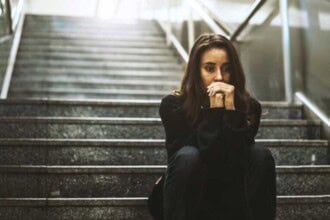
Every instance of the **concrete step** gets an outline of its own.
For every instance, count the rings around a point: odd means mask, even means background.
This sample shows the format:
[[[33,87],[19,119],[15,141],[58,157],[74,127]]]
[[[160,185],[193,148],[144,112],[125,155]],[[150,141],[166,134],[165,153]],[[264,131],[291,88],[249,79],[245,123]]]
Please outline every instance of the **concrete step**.
[[[176,71],[155,71],[151,70],[147,71],[139,70],[141,71],[132,71],[131,75],[130,71],[120,70],[104,70],[96,69],[92,70],[84,69],[62,69],[32,68],[20,69],[16,68],[12,78],[17,79],[27,80],[31,77],[35,77],[40,79],[57,80],[67,79],[70,80],[88,80],[92,79],[97,80],[132,80],[132,81],[136,80],[173,81],[180,82],[183,74]]]
[[[102,35],[110,35],[108,36],[115,35],[129,35],[137,37],[152,36],[164,36],[163,32],[159,30],[151,30],[147,29],[143,30],[139,29],[135,30],[125,29],[90,29],[92,28],[87,29],[83,28],[79,29],[70,28],[62,29],[56,29],[49,27],[43,27],[41,30],[39,26],[34,28],[27,28],[23,29],[23,33],[27,35],[31,36],[30,33],[37,32],[47,32],[52,34],[55,33],[63,34],[65,33],[84,34],[91,35],[95,34]]]
[[[94,25],[78,23],[64,23],[60,24],[52,23],[38,22],[33,24],[31,23],[25,23],[24,26],[25,29],[31,31],[35,30],[42,31],[61,31],[59,32],[72,31],[90,32],[99,33],[110,33],[114,32],[125,33],[135,33],[146,32],[157,33],[161,32],[161,30],[159,26],[155,24],[143,25],[136,25],[118,24],[100,25],[94,24]]]
[[[147,197],[127,197],[125,198],[4,198],[0,199],[0,217],[7,220],[18,219],[34,220],[37,219],[47,219],[51,220],[55,219],[90,220],[99,219],[134,220],[139,219],[148,220],[152,220],[147,208]],[[330,202],[330,195],[311,196],[307,195],[301,196],[277,196],[277,220],[298,219],[326,219],[330,214],[329,206]]]
[[[100,19],[91,21],[89,20],[78,20],[74,21],[65,19],[66,20],[60,19],[44,20],[26,19],[24,25],[25,28],[38,28],[38,27],[42,28],[65,29],[80,29],[84,30],[89,29],[96,30],[101,29],[110,30],[120,30],[124,29],[141,30],[159,30],[159,24],[154,20],[139,20],[135,22],[125,22],[125,20],[119,20],[114,22],[110,20],[106,20]]]
[[[157,22],[153,20],[138,20],[135,22],[128,22],[124,20],[107,20],[109,21],[98,19],[88,20],[84,19],[78,20],[71,20],[59,18],[54,18],[50,20],[48,19],[39,20],[33,19],[26,17],[24,24],[24,29],[31,31],[35,30],[42,31],[53,30],[60,31],[73,30],[77,30],[85,32],[92,32],[96,33],[101,32],[107,32],[111,31],[116,32],[124,32],[137,31],[162,32]]]
[[[44,61],[51,60],[72,60],[91,61],[89,60],[98,61],[137,61],[141,62],[145,61],[162,62],[169,62],[178,63],[179,60],[174,56],[168,55],[147,55],[115,54],[97,54],[75,53],[53,52],[48,53],[42,52],[37,52],[29,51],[31,52],[20,51],[17,57],[17,60],[21,60],[25,59],[27,60],[32,59],[36,59]]]
[[[2,180],[0,183],[0,197],[6,198],[7,197],[111,197],[144,196],[148,195],[152,188],[154,183],[163,172],[165,172],[166,166],[71,166],[67,166],[7,165],[0,165],[0,176]],[[277,166],[276,170],[277,190],[277,195],[315,195],[330,194],[330,165],[315,165],[311,166]]]
[[[63,19],[63,17],[58,17],[50,19],[44,19],[46,18],[38,19],[30,18],[28,14],[28,16],[26,16],[25,25],[30,26],[39,26],[60,27],[58,28],[67,27],[89,27],[94,28],[92,27],[102,28],[115,27],[122,28],[120,27],[140,29],[145,28],[154,28],[159,26],[155,20],[135,19],[130,21],[122,19],[95,19],[91,18],[90,20],[82,18],[73,20],[72,18],[68,19]]]
[[[95,24],[99,23],[102,24],[124,24],[139,25],[139,24],[143,25],[154,24],[155,22],[154,20],[140,19],[128,20],[111,18],[113,19],[102,19],[94,17],[73,16],[53,15],[43,15],[27,14],[26,17],[26,21],[29,22],[35,22],[39,21],[48,23],[51,22],[66,22],[64,23],[71,22],[75,22]]]
[[[0,137],[3,138],[114,138],[128,138],[135,139],[139,138],[152,139],[164,139],[164,131],[160,118],[103,118],[93,117],[87,118],[75,117],[0,117]],[[255,138],[297,139],[320,139],[320,121],[275,119],[261,119],[260,128]]]
[[[72,61],[68,60],[60,60],[62,61],[56,60],[44,60],[44,61],[36,59],[30,59],[28,60],[17,60],[14,66],[27,67],[40,66],[44,67],[53,68],[72,68],[103,69],[105,70],[110,69],[112,70],[117,69],[122,69],[129,70],[127,69],[140,70],[177,70],[178,72],[182,71],[182,66],[178,63],[168,62],[164,62],[158,63],[148,61],[140,62],[130,62],[124,61],[126,62],[94,61],[80,61],[76,60]]]
[[[7,165],[119,165],[123,164],[128,165],[165,165],[167,161],[164,139],[156,139],[152,140],[144,139],[61,139],[18,138],[8,139],[4,138],[0,140],[0,164]],[[275,159],[276,165],[309,165],[313,164],[320,165],[328,164],[328,140],[276,139],[272,140],[262,139],[257,139],[255,143],[261,144],[270,149]]]
[[[44,89],[26,88],[22,88],[14,90],[10,89],[8,97],[11,98],[19,98],[23,99],[27,98],[48,99],[68,99],[87,100],[103,99],[107,100],[116,99],[127,99],[131,100],[138,99],[152,100],[157,99],[159,100],[170,92],[167,90],[145,90],[123,89],[121,90],[115,89],[57,89],[59,88],[53,89]]]
[[[90,41],[92,40],[96,41],[101,41],[105,42],[110,41],[119,41],[117,40],[136,42],[153,42],[164,43],[166,37],[161,35],[157,36],[144,36],[142,37],[129,35],[125,34],[115,33],[111,35],[96,33],[92,34],[84,33],[75,33],[71,31],[69,32],[42,32],[38,31],[32,32],[28,32],[26,29],[26,31],[22,33],[22,39],[44,39],[51,40],[49,39],[62,40],[73,40],[77,41],[82,40],[86,40]]]
[[[67,39],[63,40],[53,39],[24,39],[24,38],[20,41],[20,45],[39,46],[39,45],[48,46],[56,46],[54,45],[66,46],[70,45],[86,47],[115,47],[126,48],[124,47],[131,48],[165,48],[169,47],[164,43],[166,42],[146,42],[148,41],[141,42],[131,41],[117,40],[107,41],[93,40],[79,40],[73,39],[71,40]]]
[[[17,77],[13,78],[11,84],[11,90],[28,88],[41,89],[46,89],[44,90],[53,89],[63,89],[61,90],[70,89],[85,89],[83,88],[92,89],[123,89],[152,90],[165,90],[170,91],[175,89],[180,86],[178,81],[162,80],[164,81],[144,80],[134,80],[126,79],[122,80],[102,79],[95,79],[92,77],[85,79],[79,79],[63,77],[63,78],[55,77],[58,79],[48,79],[45,77],[41,77],[41,78],[33,76],[33,77],[22,79],[21,77],[17,78]]]
[[[101,100],[93,100],[89,101],[83,100],[49,100],[23,99],[8,99],[6,100],[0,100],[0,115],[5,116],[69,116],[92,117],[159,117],[159,108],[160,100],[107,100],[109,101]],[[302,105],[298,104],[289,105],[289,104],[281,102],[267,102],[261,101],[262,109],[262,119],[302,119]]]
[[[103,76],[128,78],[131,77],[168,77],[168,79],[174,78],[177,79],[182,79],[182,73],[175,70],[131,70],[119,69],[113,70],[91,69],[86,69],[82,68],[80,69],[76,68],[74,69],[58,68],[54,69],[50,69],[46,67],[23,67],[15,66],[15,73],[19,74],[34,75],[32,74],[39,75],[52,75],[56,76],[59,75],[72,76],[70,75],[77,76],[99,76],[99,77]],[[27,77],[29,76],[24,76]]]
[[[109,48],[89,47],[67,46],[42,46],[20,45],[19,50],[19,54],[21,52],[20,51],[31,52],[29,51],[38,52],[44,52],[48,53],[51,52],[55,52],[76,53],[84,53],[91,54],[89,53],[106,54],[121,54],[119,55],[126,54],[137,54],[143,55],[147,54],[154,55],[173,55],[173,51],[171,49],[167,48],[113,48]]]

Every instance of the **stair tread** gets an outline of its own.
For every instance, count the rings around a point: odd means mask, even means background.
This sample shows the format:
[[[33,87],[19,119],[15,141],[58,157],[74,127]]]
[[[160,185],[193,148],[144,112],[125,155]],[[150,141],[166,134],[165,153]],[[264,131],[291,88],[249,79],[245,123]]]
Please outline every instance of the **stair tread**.
[[[93,84],[114,84],[112,85],[120,84],[124,84],[133,86],[134,85],[169,85],[173,86],[174,85],[178,85],[178,81],[168,80],[157,81],[153,80],[145,80],[147,79],[142,80],[122,79],[96,79],[91,77],[90,79],[65,79],[64,77],[61,79],[48,79],[44,77],[32,77],[24,79],[14,78],[13,79],[14,83],[21,82],[28,84],[29,83],[62,83]]]
[[[44,88],[15,88],[10,90],[10,92],[39,93],[46,93],[46,97],[48,96],[47,95],[52,93],[57,94],[61,94],[65,93],[65,95],[69,95],[71,94],[76,95],[87,94],[97,94],[104,95],[108,94],[129,95],[161,95],[166,96],[164,95],[168,94],[168,90],[155,90],[149,89],[151,90],[130,89],[101,89],[93,88],[95,89],[85,88],[76,88],[72,89],[68,88],[48,88],[50,89]]]
[[[181,74],[178,73],[178,71],[172,70],[130,70],[132,71],[116,69],[118,70],[109,70],[95,69],[91,70],[81,69],[51,69],[44,67],[38,67],[30,68],[32,67],[27,67],[23,69],[21,68],[16,68],[14,72],[18,74],[19,74],[19,76],[32,74],[31,75],[33,76],[35,74],[42,74],[42,76],[47,75],[51,75],[55,76],[59,74],[75,76],[76,75],[80,75],[87,76],[85,75],[96,76],[100,75],[113,76],[115,75],[120,76],[147,76],[145,77],[152,76],[160,76],[177,77],[181,77]]]
[[[91,53],[91,54],[78,53],[70,52],[72,53],[58,52],[52,52],[44,53],[46,52],[31,51],[29,52],[21,51],[18,55],[17,59],[29,59],[33,57],[37,58],[44,61],[51,60],[72,60],[70,61],[79,60],[84,61],[95,60],[108,61],[112,62],[117,61],[135,61],[133,62],[147,60],[151,61],[164,62],[170,62],[168,61],[176,62],[177,58],[175,56],[168,54],[150,55],[146,54],[142,55],[118,54],[107,54],[109,55],[101,54],[95,54]]]
[[[27,174],[27,173],[66,174],[90,173],[95,174],[117,173],[144,174],[157,174],[161,175],[166,169],[167,165],[0,165],[0,173],[22,173]],[[276,165],[276,173],[307,173],[314,174],[325,173],[330,174],[330,165]]]
[[[118,39],[135,41],[151,41],[149,42],[160,40],[164,40],[165,36],[161,35],[152,35],[148,36],[148,35],[143,36],[135,35],[131,35],[116,33],[114,33],[109,36],[109,34],[104,34],[96,33],[92,34],[84,32],[78,32],[78,33],[73,31],[63,32],[54,32],[56,31],[48,32],[41,32],[37,30],[34,32],[28,32],[26,31],[22,33],[22,37],[25,38],[54,39],[70,39],[87,40],[85,39],[94,40],[105,40]]]
[[[136,99],[129,100],[125,99],[103,99],[87,100],[83,99],[79,100],[73,99],[74,100],[66,99],[54,99],[50,100],[46,99],[41,99],[31,98],[29,99],[0,99],[0,104],[44,104],[51,105],[55,104],[68,105],[99,105],[103,106],[112,105],[142,105],[159,106],[161,100],[157,99],[150,100]],[[266,101],[260,101],[261,107],[286,108],[300,108],[304,105],[295,103],[291,104],[286,102]]]
[[[153,146],[164,146],[166,140],[162,139],[86,139],[64,138],[0,138],[0,146],[5,145],[23,145],[27,144],[36,145],[56,145],[65,146],[67,145],[72,146],[76,145],[81,146],[87,145],[88,146],[95,145],[100,146],[104,145],[107,146],[111,145],[116,146],[146,146],[144,147]],[[303,145],[307,147],[328,147],[328,140],[317,139],[313,140],[309,139],[256,139],[255,142],[258,143],[267,143],[268,146],[276,147],[276,146],[280,147],[282,144],[286,144],[286,147],[293,146],[299,146]]]
[[[85,46],[96,47],[146,47],[161,48],[165,48],[169,47],[165,44],[161,42],[154,42],[142,41],[143,42],[136,41],[132,42],[132,41],[117,40],[105,41],[96,40],[92,41],[86,40],[66,40],[68,39],[62,40],[58,40],[54,39],[50,40],[34,39],[29,40],[25,39],[22,39],[20,43],[22,45],[37,45],[37,46],[41,45],[45,46],[54,45],[64,45],[62,46],[69,45]]]
[[[160,68],[177,69],[178,71],[182,69],[181,65],[175,62],[161,62],[157,63],[149,61],[139,62],[135,61],[130,62],[126,61],[125,62],[113,61],[76,61],[78,60],[66,61],[53,60],[45,61],[41,61],[37,59],[31,60],[33,59],[30,59],[27,61],[18,60],[15,65],[22,66],[29,66],[33,65],[42,66],[51,66],[68,67],[73,68],[77,66],[80,67],[93,68],[91,67],[100,68],[119,67],[130,68],[134,67],[135,68],[142,68],[146,69],[151,68]]]
[[[35,122],[46,123],[50,122],[59,123],[107,123],[111,124],[114,123],[125,123],[140,124],[138,123],[147,124],[157,124],[161,125],[161,119],[153,117],[65,117],[55,116],[57,117],[49,116],[44,116],[40,117],[36,116],[8,116],[10,117],[5,116],[1,116],[0,121],[5,122],[11,122],[24,123],[32,121]],[[320,120],[295,119],[261,119],[260,125],[275,125],[273,126],[280,125],[288,126],[301,125],[313,125],[317,126],[322,124]]]
[[[83,53],[90,53],[109,54],[113,53],[124,54],[174,54],[172,53],[174,52],[167,48],[118,48],[108,48],[88,47],[66,46],[31,46],[21,45],[18,54],[21,50],[28,51],[56,51],[61,52],[65,51],[67,53],[74,53],[78,52]]]
[[[76,206],[84,205],[88,206],[109,205],[135,205],[143,206],[147,205],[147,197],[106,197],[108,198],[100,197],[95,198],[0,198],[0,206],[11,206],[15,205],[20,206],[55,206],[59,205]],[[330,203],[330,194],[326,194],[322,195],[277,195],[277,203],[289,203],[293,202],[302,203]]]

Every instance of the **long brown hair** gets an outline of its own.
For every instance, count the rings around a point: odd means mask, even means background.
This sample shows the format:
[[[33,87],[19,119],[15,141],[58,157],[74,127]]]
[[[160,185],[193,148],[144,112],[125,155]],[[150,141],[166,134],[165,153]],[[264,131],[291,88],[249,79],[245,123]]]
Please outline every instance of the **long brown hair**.
[[[232,43],[225,37],[219,34],[202,34],[195,42],[190,52],[189,59],[181,84],[180,90],[176,94],[183,100],[183,109],[188,119],[194,124],[198,121],[200,114],[202,105],[209,101],[208,97],[202,82],[200,70],[200,64],[203,53],[214,48],[225,49],[227,53],[229,60],[230,71],[231,75],[229,83],[235,86],[234,102],[235,108],[246,113],[248,109],[248,100],[250,96],[249,92],[245,89],[245,76],[236,50]]]

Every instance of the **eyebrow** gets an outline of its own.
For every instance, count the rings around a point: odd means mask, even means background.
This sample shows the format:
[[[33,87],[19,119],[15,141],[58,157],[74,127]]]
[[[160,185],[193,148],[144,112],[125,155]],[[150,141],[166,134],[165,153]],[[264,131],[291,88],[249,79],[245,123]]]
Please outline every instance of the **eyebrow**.
[[[205,62],[207,63],[203,63],[203,65],[215,65],[217,63],[211,62]]]
[[[210,62],[203,63],[203,65],[214,65],[217,63],[213,62],[209,61]],[[223,65],[229,65],[229,62],[224,62]]]

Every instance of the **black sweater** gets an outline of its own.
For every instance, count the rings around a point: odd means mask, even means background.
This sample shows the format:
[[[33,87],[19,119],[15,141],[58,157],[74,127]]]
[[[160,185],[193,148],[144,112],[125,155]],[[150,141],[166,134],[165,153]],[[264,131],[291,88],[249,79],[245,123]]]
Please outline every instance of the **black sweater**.
[[[228,177],[245,166],[250,145],[254,143],[254,139],[259,128],[261,112],[261,106],[259,102],[253,98],[250,97],[248,114],[238,110],[227,110],[224,108],[213,108],[205,107],[201,109],[201,116],[199,122],[194,126],[191,125],[186,117],[182,108],[182,102],[178,96],[168,95],[162,99],[159,110],[159,112],[166,134],[166,145],[168,159],[180,148],[187,145],[193,146],[199,149],[201,158],[211,169],[209,170],[215,178],[220,176],[222,180],[226,172]]]

